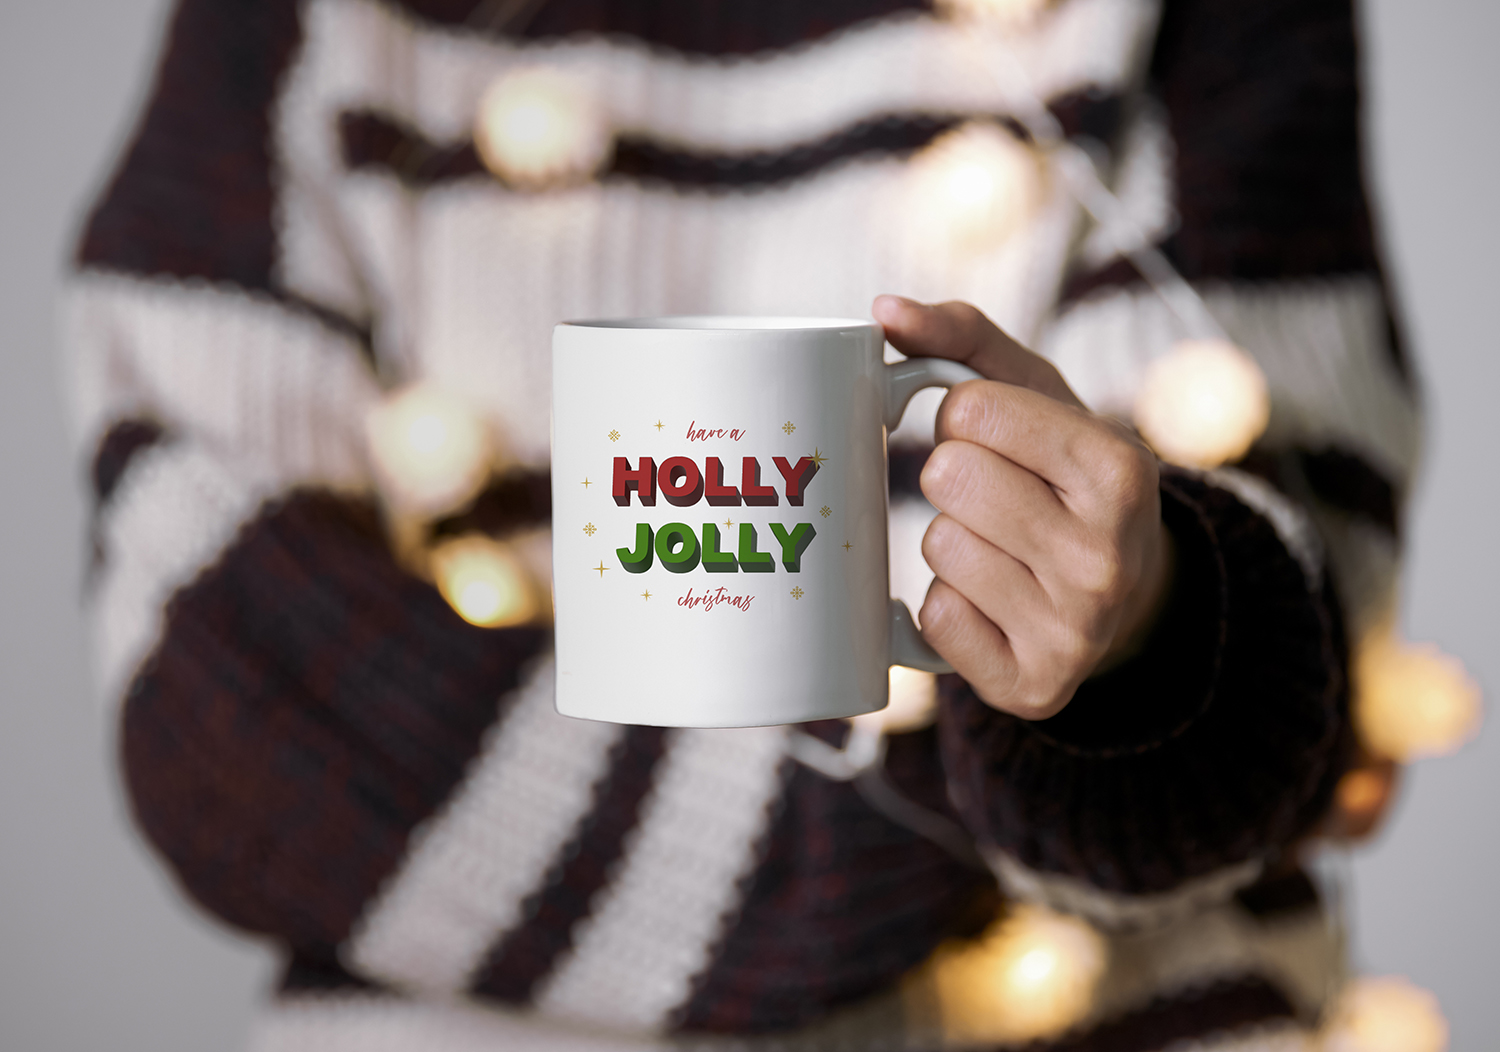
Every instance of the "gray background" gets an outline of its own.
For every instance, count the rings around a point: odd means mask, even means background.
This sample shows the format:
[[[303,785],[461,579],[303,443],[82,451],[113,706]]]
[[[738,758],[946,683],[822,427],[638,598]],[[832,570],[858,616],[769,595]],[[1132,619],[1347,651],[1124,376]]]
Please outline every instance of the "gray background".
[[[0,697],[0,1048],[7,1050],[202,1050],[240,1047],[256,1000],[273,976],[269,955],[185,905],[130,831],[116,784],[111,740],[92,698],[79,606],[84,507],[81,468],[67,449],[54,330],[57,278],[79,205],[96,189],[134,117],[165,13],[165,0],[0,0],[0,144],[5,163],[0,200],[0,329],[6,363],[0,384]],[[1499,371],[1493,326],[1500,213],[1494,192],[1500,154],[1491,119],[1500,101],[1492,52],[1500,37],[1500,6],[1489,0],[1372,0],[1365,9],[1373,177],[1389,253],[1427,386],[1429,417],[1426,468],[1416,495],[1404,619],[1413,638],[1438,640],[1490,687],[1499,682],[1496,455],[1500,450]],[[1499,1030],[1500,910],[1494,890],[1500,848],[1493,808],[1500,795],[1500,734],[1490,731],[1457,757],[1418,765],[1386,835],[1354,857],[1355,952],[1362,968],[1403,974],[1438,993],[1453,1024],[1459,1052],[1489,1048]]]

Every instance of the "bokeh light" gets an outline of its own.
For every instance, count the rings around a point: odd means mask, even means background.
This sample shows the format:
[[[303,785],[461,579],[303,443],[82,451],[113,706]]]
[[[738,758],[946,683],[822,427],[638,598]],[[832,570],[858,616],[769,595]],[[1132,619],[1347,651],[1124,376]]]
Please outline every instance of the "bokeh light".
[[[974,121],[935,139],[910,165],[909,212],[917,240],[933,253],[961,255],[995,247],[1013,236],[1040,208],[1045,189],[1042,167],[1036,152],[999,124]]]
[[[524,562],[508,545],[480,534],[470,534],[435,546],[430,554],[433,577],[442,595],[452,608],[469,623],[482,627],[507,627],[528,623],[537,617],[539,610],[537,593]]]
[[[474,142],[481,159],[492,172],[510,185],[530,189],[578,183],[589,178],[601,168],[612,150],[612,137],[606,115],[598,102],[584,86],[562,73],[543,66],[513,71],[498,78],[483,94],[475,119]]]
[[[483,484],[490,469],[493,447],[486,424],[467,403],[432,384],[420,383],[396,391],[369,412],[366,422],[366,434],[377,478],[388,501],[399,511],[420,515],[436,515],[457,508],[472,498]]]
[[[1209,469],[1242,456],[1265,430],[1270,416],[1270,400],[1266,378],[1253,358],[1229,342],[1221,340],[1183,340],[1148,366],[1134,408],[1134,420],[1143,437],[1164,460],[1185,466]]]

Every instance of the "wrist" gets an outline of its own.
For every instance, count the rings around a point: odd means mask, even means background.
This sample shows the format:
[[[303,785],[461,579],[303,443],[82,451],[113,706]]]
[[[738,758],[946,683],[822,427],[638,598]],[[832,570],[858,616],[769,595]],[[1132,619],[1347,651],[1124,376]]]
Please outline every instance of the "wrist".
[[[1118,666],[1141,652],[1145,647],[1160,620],[1172,593],[1176,569],[1176,549],[1173,537],[1165,522],[1158,520],[1155,537],[1144,560],[1145,569],[1140,581],[1132,592],[1110,647],[1090,674],[1098,675]]]

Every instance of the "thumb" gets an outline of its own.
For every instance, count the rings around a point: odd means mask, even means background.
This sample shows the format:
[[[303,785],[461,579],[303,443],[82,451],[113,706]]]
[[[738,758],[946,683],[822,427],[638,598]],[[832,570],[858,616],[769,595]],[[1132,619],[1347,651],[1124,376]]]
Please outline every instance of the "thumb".
[[[873,301],[872,314],[885,330],[886,338],[897,350],[908,356],[946,358],[964,363],[987,378],[1037,391],[1064,403],[1084,408],[1053,364],[1020,345],[971,304],[958,301],[929,305],[897,295],[880,295]]]

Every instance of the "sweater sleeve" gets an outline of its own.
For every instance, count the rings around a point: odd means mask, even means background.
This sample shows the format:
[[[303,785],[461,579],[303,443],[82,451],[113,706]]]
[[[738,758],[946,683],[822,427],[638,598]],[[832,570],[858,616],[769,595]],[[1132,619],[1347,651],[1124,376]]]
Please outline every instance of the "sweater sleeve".
[[[545,657],[551,634],[541,629],[482,630],[462,622],[431,587],[393,560],[371,490],[362,435],[363,414],[379,395],[371,347],[375,305],[327,285],[326,297],[291,290],[281,270],[281,225],[291,186],[315,196],[318,175],[281,147],[272,113],[300,43],[299,5],[291,0],[184,0],[176,11],[148,107],[118,169],[88,218],[69,285],[69,331],[77,428],[93,466],[95,550],[90,592],[104,696],[120,729],[120,764],[135,818],[189,896],[229,924],[273,939],[313,960],[347,959],[364,974],[399,983],[425,932],[478,931],[477,947],[456,939],[447,959],[424,970],[431,985],[462,988],[505,910],[515,911],[590,803],[593,782],[616,756],[617,732],[554,727]],[[435,848],[461,863],[501,840],[513,851],[470,897],[451,887],[409,893],[418,901],[384,908],[383,889],[413,865],[414,833],[458,796],[480,813]],[[547,519],[543,485],[512,487],[502,519],[528,527]],[[329,274],[338,275],[338,242],[329,236]],[[527,801],[526,822],[518,819],[504,795]],[[329,235],[307,218],[297,237]],[[547,792],[553,775],[573,796]],[[649,771],[655,751],[633,762]],[[507,764],[520,751],[532,765]]]
[[[1059,308],[1041,346],[1094,409],[1128,418],[1146,365],[1182,334],[1165,305],[1142,284],[1124,255],[1148,244],[1162,252],[1198,292],[1231,339],[1257,359],[1273,400],[1270,427],[1242,462],[1205,475],[1167,469],[1162,486],[1163,516],[1179,548],[1175,594],[1148,647],[1127,665],[1088,681],[1062,715],[1031,725],[988,709],[957,679],[944,685],[944,745],[955,802],[1012,891],[1121,923],[1226,895],[1317,822],[1349,757],[1345,652],[1389,607],[1396,577],[1398,512],[1416,457],[1416,403],[1379,266],[1361,171],[1355,38],[1351,4],[1173,0],[1165,5],[1144,104],[1128,112],[1110,143],[1108,174],[1123,205],[1121,223],[1094,227],[1081,238]]]

